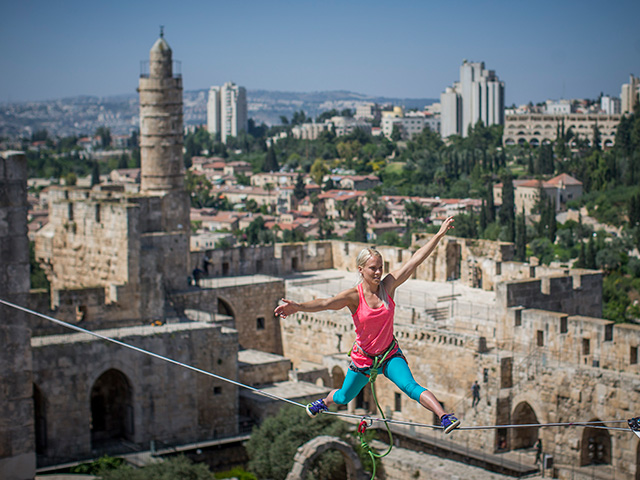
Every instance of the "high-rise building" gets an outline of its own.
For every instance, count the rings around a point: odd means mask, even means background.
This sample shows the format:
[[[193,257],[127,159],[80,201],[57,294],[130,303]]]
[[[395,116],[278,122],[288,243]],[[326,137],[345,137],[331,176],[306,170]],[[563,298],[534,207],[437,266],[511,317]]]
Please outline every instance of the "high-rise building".
[[[220,140],[225,143],[228,136],[236,136],[242,131],[247,131],[248,123],[246,89],[231,82],[227,82],[222,86],[213,86],[210,88],[207,108],[207,130],[214,135],[220,134]]]
[[[600,108],[603,113],[611,115],[616,114],[621,114],[621,100],[618,98],[606,95],[601,97],[601,104]]]
[[[638,96],[640,93],[640,78],[630,75],[630,80],[628,84],[623,84],[621,90],[621,113],[623,114],[632,113],[638,100]]]
[[[460,69],[460,81],[455,83],[441,94],[442,116],[441,130],[443,138],[456,134],[466,137],[470,126],[474,125],[481,120],[485,125],[504,124],[504,82],[500,81],[494,71],[484,69],[484,62],[469,62],[465,60]]]

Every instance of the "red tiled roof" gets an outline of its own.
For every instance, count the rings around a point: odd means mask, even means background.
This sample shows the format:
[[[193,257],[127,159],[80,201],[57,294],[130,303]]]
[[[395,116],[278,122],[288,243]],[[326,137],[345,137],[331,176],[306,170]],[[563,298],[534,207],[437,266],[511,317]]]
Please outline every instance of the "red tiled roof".
[[[582,185],[582,182],[569,175],[565,173],[563,173],[549,180],[547,183],[553,185],[559,185],[561,182],[565,185]]]

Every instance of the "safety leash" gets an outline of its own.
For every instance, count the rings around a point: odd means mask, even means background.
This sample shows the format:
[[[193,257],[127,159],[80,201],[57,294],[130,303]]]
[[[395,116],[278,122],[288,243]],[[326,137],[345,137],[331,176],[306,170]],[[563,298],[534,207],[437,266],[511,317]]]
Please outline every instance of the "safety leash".
[[[373,420],[368,417],[363,417],[358,427],[358,432],[362,448],[366,450],[371,459],[373,472],[372,473],[371,480],[375,479],[376,467],[376,458],[380,458],[384,457],[390,453],[392,449],[393,443],[392,433],[389,425],[383,412],[378,401],[375,389],[375,381],[377,377],[379,368],[382,368],[387,357],[393,348],[389,348],[382,357],[375,357],[369,371],[369,382],[371,385],[372,395],[377,408],[380,413],[383,420],[389,436],[389,446],[386,452],[382,454],[375,452],[365,439],[365,433],[367,428],[373,424]]]

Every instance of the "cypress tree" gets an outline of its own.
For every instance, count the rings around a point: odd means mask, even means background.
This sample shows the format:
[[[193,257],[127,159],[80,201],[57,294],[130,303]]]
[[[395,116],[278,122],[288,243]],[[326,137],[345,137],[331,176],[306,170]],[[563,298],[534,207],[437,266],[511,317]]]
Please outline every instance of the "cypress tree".
[[[100,178],[99,167],[98,163],[95,160],[92,165],[91,184],[92,187],[100,183]]]
[[[364,216],[364,207],[361,205],[359,205],[356,210],[355,227],[355,241],[360,242],[367,243],[367,229],[366,222]]]
[[[268,148],[265,160],[263,170],[265,172],[275,172],[279,171],[279,167],[274,147],[272,145]]]
[[[486,228],[487,224],[487,220],[486,209],[485,199],[482,199],[482,203],[480,212],[479,223],[480,233],[482,234]]]
[[[517,215],[516,220],[517,227],[516,230],[516,237],[515,254],[516,260],[525,261],[526,257],[526,245],[527,241],[526,236],[526,227],[524,205],[523,207],[521,215]]]
[[[508,169],[503,170],[502,181],[503,185],[502,192],[502,205],[500,209],[499,216],[500,225],[506,228],[506,241],[513,242],[515,238],[515,203],[513,183],[513,179],[511,173]]]

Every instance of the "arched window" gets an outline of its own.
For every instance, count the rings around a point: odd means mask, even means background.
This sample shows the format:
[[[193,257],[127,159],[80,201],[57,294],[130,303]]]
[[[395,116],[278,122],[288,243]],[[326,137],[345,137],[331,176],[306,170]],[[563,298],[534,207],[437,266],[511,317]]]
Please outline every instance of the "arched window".
[[[608,431],[604,428],[598,428],[586,427],[583,432],[581,446],[581,466],[604,464],[611,464],[611,437]],[[604,424],[596,424],[593,426],[604,427]]]

